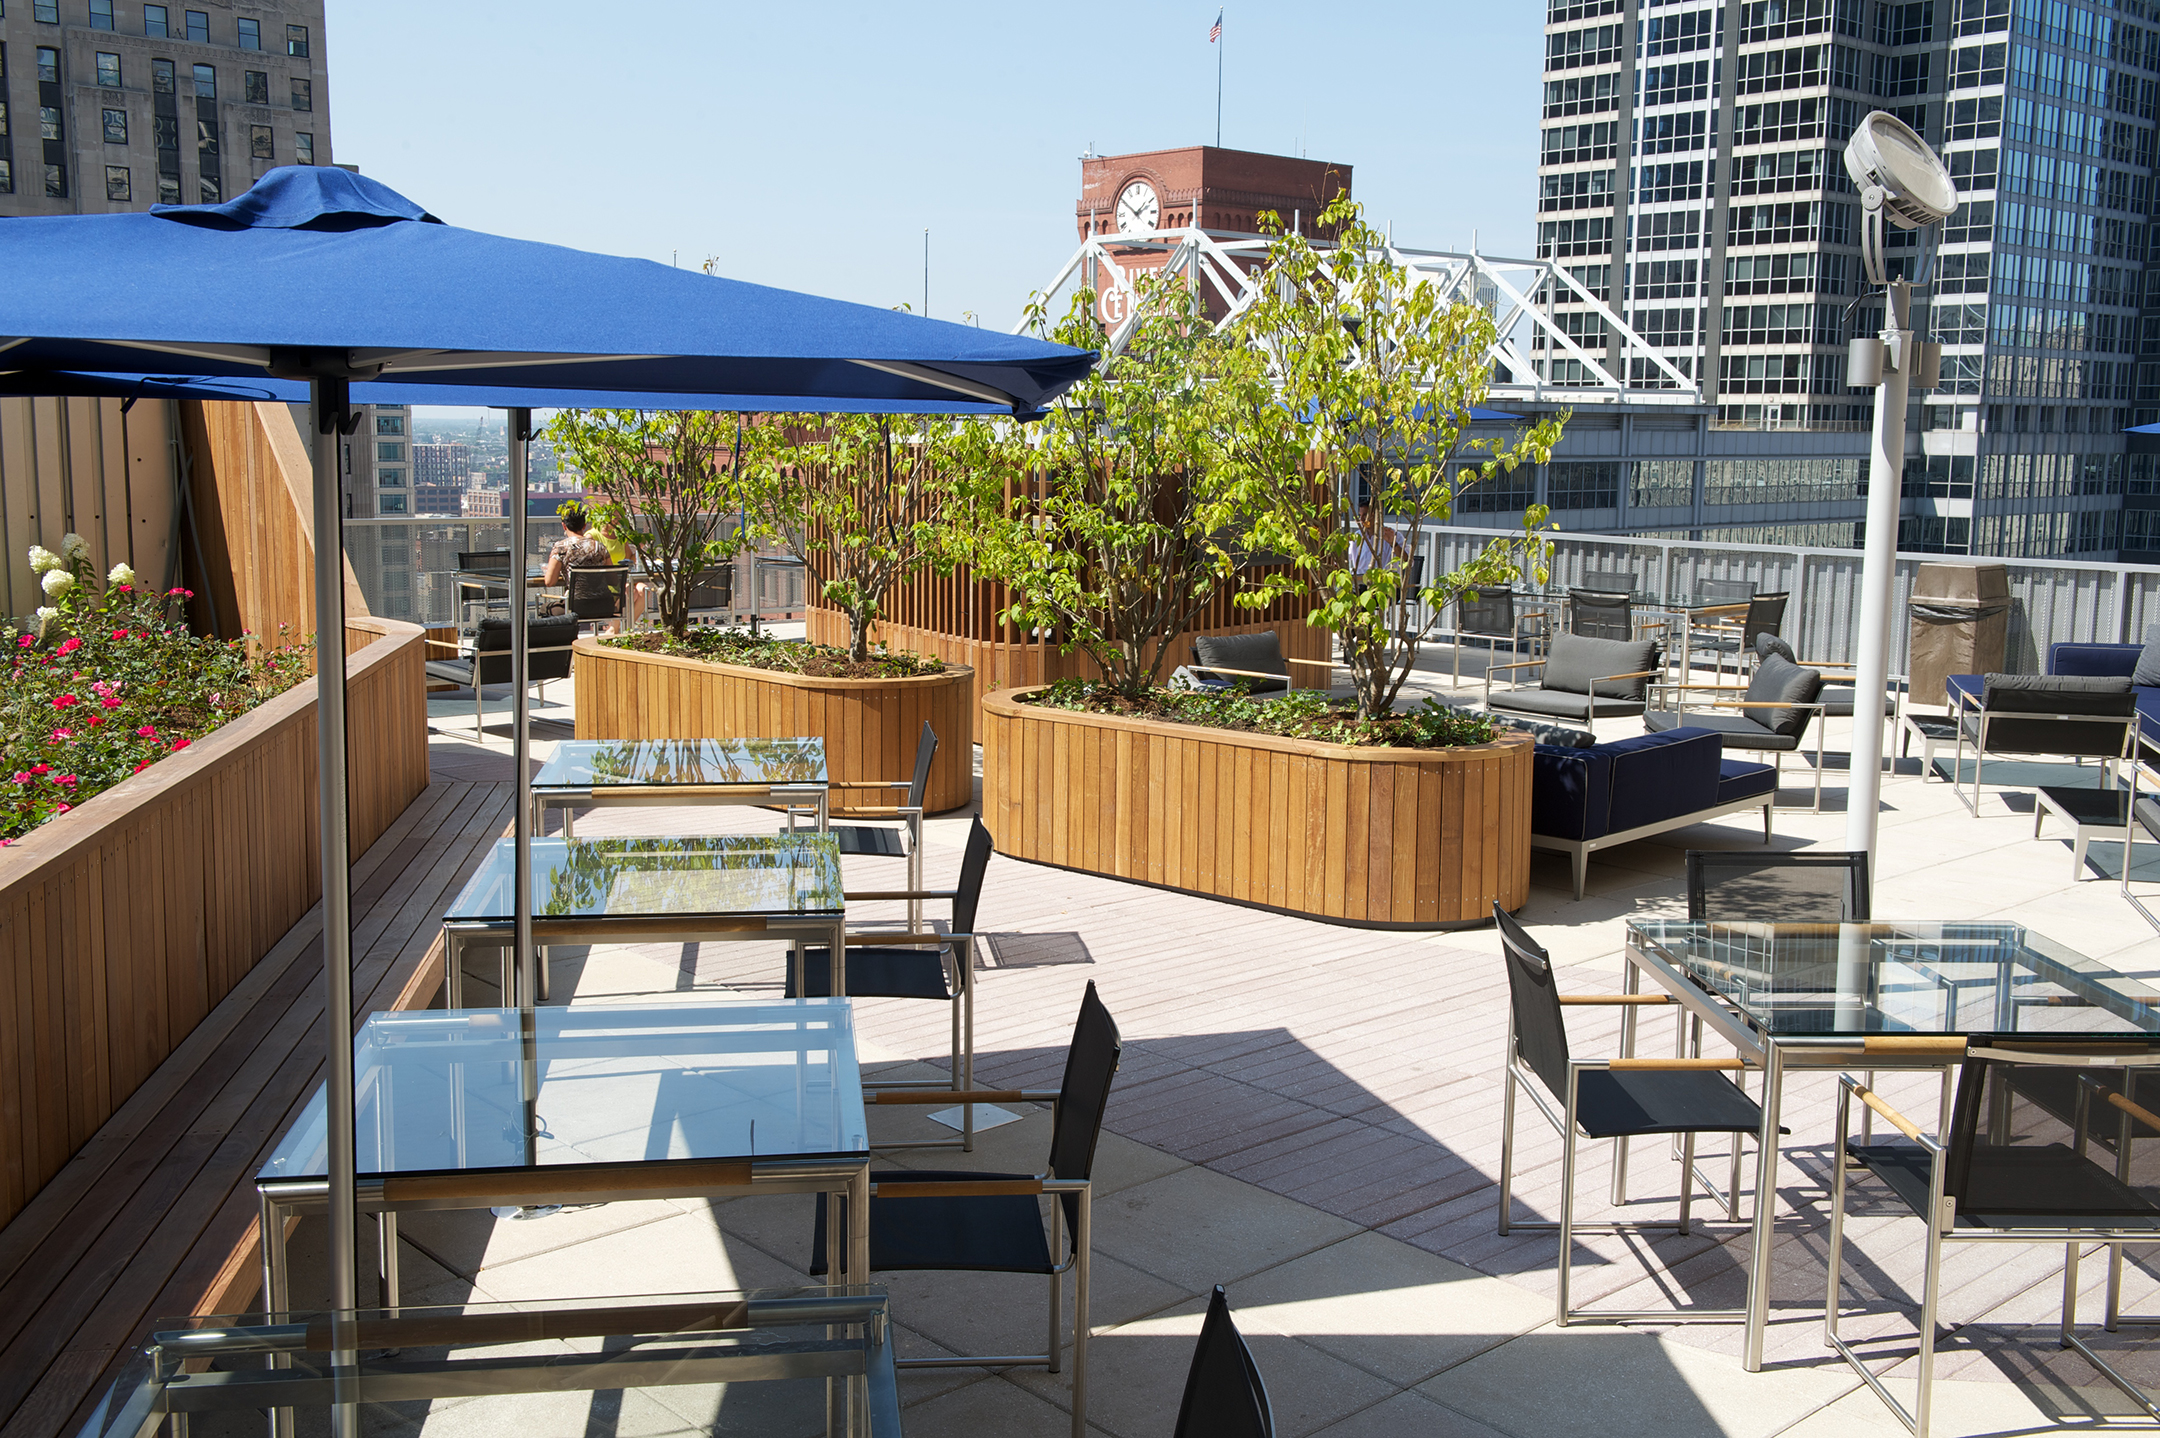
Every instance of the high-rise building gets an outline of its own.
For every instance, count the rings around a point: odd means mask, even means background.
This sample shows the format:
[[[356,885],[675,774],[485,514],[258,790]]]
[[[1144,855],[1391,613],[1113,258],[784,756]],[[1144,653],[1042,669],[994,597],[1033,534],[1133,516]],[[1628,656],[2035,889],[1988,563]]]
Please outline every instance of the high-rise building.
[[[94,213],[143,209],[154,203],[216,202],[236,196],[274,165],[331,163],[323,0],[195,0],[203,9],[120,0],[8,0],[0,5],[0,216]]]
[[[2145,275],[2155,171],[2155,74],[2160,72],[2160,0],[1736,0],[1548,0],[1541,116],[1537,245],[1701,385],[1710,429],[1755,433],[1748,456],[1706,460],[1700,477],[1657,459],[1652,483],[1615,472],[1605,483],[1642,497],[1662,485],[1676,503],[1694,487],[1692,524],[1723,508],[1721,534],[1780,542],[1861,512],[1866,446],[1839,440],[1869,428],[1874,394],[1846,386],[1846,340],[1881,328],[1881,302],[1861,273],[1858,198],[1842,164],[1842,148],[1862,116],[1884,108],[1913,126],[1947,161],[1965,202],[1947,223],[1924,237],[1894,231],[1893,265],[1916,279],[1915,327],[1946,344],[1943,387],[1912,398],[1901,547],[2000,556],[2145,557],[2160,546],[2160,459],[2120,433],[2130,422],[2160,419],[2160,286]],[[1620,358],[1593,306],[1561,307],[1576,343]],[[1564,384],[1575,362],[1547,349],[1546,377]],[[1656,383],[1648,360],[1634,360],[1630,380]],[[2139,363],[2148,325],[2155,362]]]
[[[462,498],[469,485],[469,452],[466,445],[456,443],[414,443],[410,447],[413,513],[427,515],[457,515],[463,512]]]

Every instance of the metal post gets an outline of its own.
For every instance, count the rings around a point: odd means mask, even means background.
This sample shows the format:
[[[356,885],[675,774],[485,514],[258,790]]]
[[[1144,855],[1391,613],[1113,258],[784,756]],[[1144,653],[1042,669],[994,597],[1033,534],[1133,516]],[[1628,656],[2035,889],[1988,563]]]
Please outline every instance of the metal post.
[[[522,1008],[538,1002],[539,984],[532,928],[531,863],[532,828],[527,677],[529,666],[526,569],[528,538],[527,495],[531,409],[515,408],[508,411],[508,457],[510,474],[512,625],[513,756],[516,784],[513,839],[513,904],[517,994],[515,1001]]]
[[[349,381],[317,376],[310,381],[314,423],[313,500],[318,712],[318,776],[327,1052],[328,1216],[328,1265],[332,1331],[330,1359],[337,1398],[331,1413],[335,1438],[358,1438],[358,1414],[350,1388],[358,1360],[352,1330],[357,1304],[353,1028],[351,980],[351,914],[347,771],[342,505],[338,452],[349,409]]]
[[[1882,698],[1888,687],[1892,595],[1895,573],[1909,379],[1915,348],[1910,327],[1911,285],[1903,279],[1889,283],[1883,339],[1887,362],[1877,395],[1871,451],[1866,539],[1861,584],[1852,744],[1849,758],[1846,849],[1873,855],[1876,848],[1881,767],[1885,742]]]

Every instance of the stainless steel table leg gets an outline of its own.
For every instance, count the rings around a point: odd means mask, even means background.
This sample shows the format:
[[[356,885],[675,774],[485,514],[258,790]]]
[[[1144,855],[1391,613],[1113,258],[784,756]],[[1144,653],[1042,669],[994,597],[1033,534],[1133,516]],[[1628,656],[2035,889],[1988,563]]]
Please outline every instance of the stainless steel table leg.
[[[566,843],[574,839],[574,823],[575,805],[567,802],[561,806],[562,829],[562,838]]]
[[[445,934],[444,953],[444,988],[446,1008],[456,1009],[462,1007],[462,977],[463,937],[455,930],[447,930]]]
[[[845,930],[844,920],[836,920],[833,924],[830,937],[832,960],[830,968],[830,989],[834,997],[846,997]]]
[[[263,1307],[266,1322],[275,1322],[289,1309],[289,1301],[285,1238],[285,1217],[283,1207],[269,1192],[259,1191],[259,1236],[263,1277]],[[274,1408],[268,1412],[268,1438],[294,1438],[294,1414],[291,1408]],[[267,1366],[275,1370],[290,1367],[288,1355],[271,1354]]]
[[[1611,1201],[1616,1208],[1625,1203],[1629,1152],[1628,1140],[1623,1137],[1615,1139],[1612,1173]],[[1634,1057],[1637,1005],[1627,1005],[1621,1009],[1620,1057]],[[1632,994],[1640,991],[1640,971],[1635,964],[1625,964],[1623,978],[1623,992]]]
[[[1782,1093],[1782,1066],[1780,1049],[1775,1042],[1764,1042],[1763,1080],[1755,1204],[1748,1277],[1743,1367],[1748,1372],[1760,1372],[1767,1327],[1772,1255],[1775,1234],[1776,1176],[1779,1153],[1779,1115]]]
[[[849,1282],[857,1285],[870,1283],[870,1247],[871,1171],[869,1163],[865,1162],[857,1173],[850,1178],[847,1193],[847,1253]]]
[[[400,1306],[401,1294],[401,1281],[398,1220],[395,1211],[384,1209],[377,1214],[381,1257],[381,1283],[380,1306],[394,1316]]]

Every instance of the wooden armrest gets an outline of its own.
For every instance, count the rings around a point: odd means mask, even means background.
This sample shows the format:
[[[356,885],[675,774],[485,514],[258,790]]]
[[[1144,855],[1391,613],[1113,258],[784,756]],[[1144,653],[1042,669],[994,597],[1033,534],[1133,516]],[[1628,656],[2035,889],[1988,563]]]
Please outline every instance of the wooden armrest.
[[[1863,1038],[1863,1052],[1868,1054],[1941,1056],[1946,1058],[1962,1056],[1967,1050],[1967,1039],[1963,1036],[1877,1034]]]
[[[983,1103],[1054,1102],[1060,1097],[1057,1090],[976,1090],[930,1089],[926,1090],[873,1090],[865,1094],[865,1101],[879,1104],[916,1105],[959,1103]]]
[[[1531,667],[1538,667],[1544,665],[1547,661],[1543,659],[1538,659],[1511,663],[1503,665],[1487,665],[1485,671],[1489,673]]]
[[[890,788],[906,790],[913,781],[842,780],[827,780],[827,787],[834,789],[877,788]]]
[[[1651,688],[1662,690],[1674,689],[1683,690],[1697,690],[1732,693],[1745,693],[1747,686],[1727,685],[1704,683],[1676,682],[1661,682],[1650,685]]]
[[[1925,1141],[1925,1135],[1914,1123],[1870,1088],[1854,1084],[1853,1093],[1871,1110],[1907,1137],[1916,1141]]]
[[[1224,667],[1219,665],[1200,665],[1196,663],[1189,666],[1195,673],[1220,676],[1225,675],[1287,682],[1290,676],[1285,672],[1256,671]]]
[[[850,805],[839,806],[836,812],[846,816],[856,817],[885,815],[902,816],[922,813],[921,806],[865,805]]]
[[[1599,676],[1591,681],[1593,685],[1605,682],[1636,678],[1653,678],[1664,671],[1642,671],[1606,676]]]
[[[847,902],[881,900],[923,899],[952,899],[959,896],[956,890],[882,890],[878,891],[844,891],[843,900]]]
[[[1341,665],[1342,661],[1330,660],[1315,660],[1300,658],[1287,658],[1283,661],[1289,665],[1300,665],[1308,667],[1319,667],[1332,669]]]
[[[2116,1092],[2108,1092],[2106,1096],[2108,1103],[2157,1131],[2160,1131],[2160,1116]]]
[[[1025,1179],[939,1180],[912,1182],[886,1181],[872,1184],[873,1196],[877,1198],[917,1198],[1016,1195],[1036,1196],[1045,1192],[1041,1178]]]
[[[1700,706],[1705,707],[1748,709],[1749,708],[1782,709],[1797,708],[1818,710],[1824,707],[1826,701],[1768,701],[1716,700]]]
[[[845,944],[851,947],[893,946],[897,947],[942,946],[957,941],[972,940],[982,936],[967,931],[917,930],[859,931],[843,935]]]
[[[1631,1058],[1608,1059],[1605,1065],[1606,1069],[1617,1071],[1645,1071],[1668,1070],[1695,1071],[1705,1070],[1722,1071],[1743,1070],[1747,1066],[1737,1058]]]
[[[1610,1005],[1624,1006],[1666,1004],[1674,1002],[1670,995],[1662,994],[1585,994],[1581,995],[1560,995],[1558,1002],[1563,1005],[1603,1006]]]

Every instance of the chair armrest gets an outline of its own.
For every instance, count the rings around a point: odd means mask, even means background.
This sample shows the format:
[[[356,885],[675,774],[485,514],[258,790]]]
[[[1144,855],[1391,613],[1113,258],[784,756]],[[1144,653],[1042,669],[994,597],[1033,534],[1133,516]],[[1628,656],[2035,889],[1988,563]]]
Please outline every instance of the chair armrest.
[[[1664,671],[1640,671],[1609,676],[1599,676],[1590,682],[1594,685],[1598,683],[1635,678],[1654,678]]]
[[[879,1198],[921,1198],[1012,1195],[1037,1196],[1047,1192],[1042,1178],[1020,1179],[938,1180],[911,1182],[898,1181],[872,1182],[872,1196]]]
[[[922,806],[858,805],[850,804],[837,807],[837,811],[844,816],[870,816],[883,815],[896,816],[919,815],[923,812]]]
[[[1746,693],[1746,686],[1680,682],[1659,682],[1650,684],[1650,688],[1661,690],[1696,690],[1733,693]]]
[[[1246,670],[1214,665],[1206,666],[1195,664],[1188,667],[1199,673],[1215,675],[1224,675],[1281,681],[1287,681],[1289,675],[1285,673]]]
[[[1299,665],[1307,667],[1318,667],[1330,669],[1342,666],[1342,661],[1330,660],[1315,660],[1300,658],[1285,657],[1284,662],[1289,665]],[[1228,672],[1211,669],[1211,672]],[[1278,675],[1272,677],[1283,677]]]
[[[1850,1075],[1841,1075],[1840,1083],[1882,1119],[1907,1137],[1940,1153],[1940,1146],[1914,1123],[1872,1089],[1855,1081]]]
[[[918,930],[877,931],[864,929],[842,935],[845,944],[851,947],[894,947],[947,946],[956,941],[970,941],[986,936],[966,931]],[[891,922],[871,920],[865,923]]]
[[[465,652],[462,645],[452,642],[429,639],[424,641],[425,645],[429,647],[449,650],[458,653]]]
[[[908,789],[913,781],[847,780],[827,780],[826,787],[834,789],[881,788]]]
[[[931,1089],[927,1090],[874,1090],[863,1095],[866,1102],[881,1104],[910,1105],[944,1104],[958,1102],[1026,1102],[1049,1103],[1057,1101],[1060,1095],[1058,1090],[976,1090]]]
[[[1631,1057],[1606,1060],[1600,1066],[1613,1071],[1738,1071],[1747,1068],[1744,1062],[1736,1058],[1640,1058]]]
[[[1486,666],[1485,672],[1490,673],[1532,667],[1540,667],[1548,661],[1541,659],[1512,662],[1504,665],[1490,665]]]
[[[907,899],[952,899],[958,896],[957,890],[904,890],[862,891],[845,891],[842,896],[844,901],[900,900]]]
[[[1670,995],[1662,994],[1584,994],[1584,995],[1560,995],[1558,1002],[1563,1005],[1603,1006],[1607,1005],[1622,1006],[1668,1004],[1674,1002]]]

